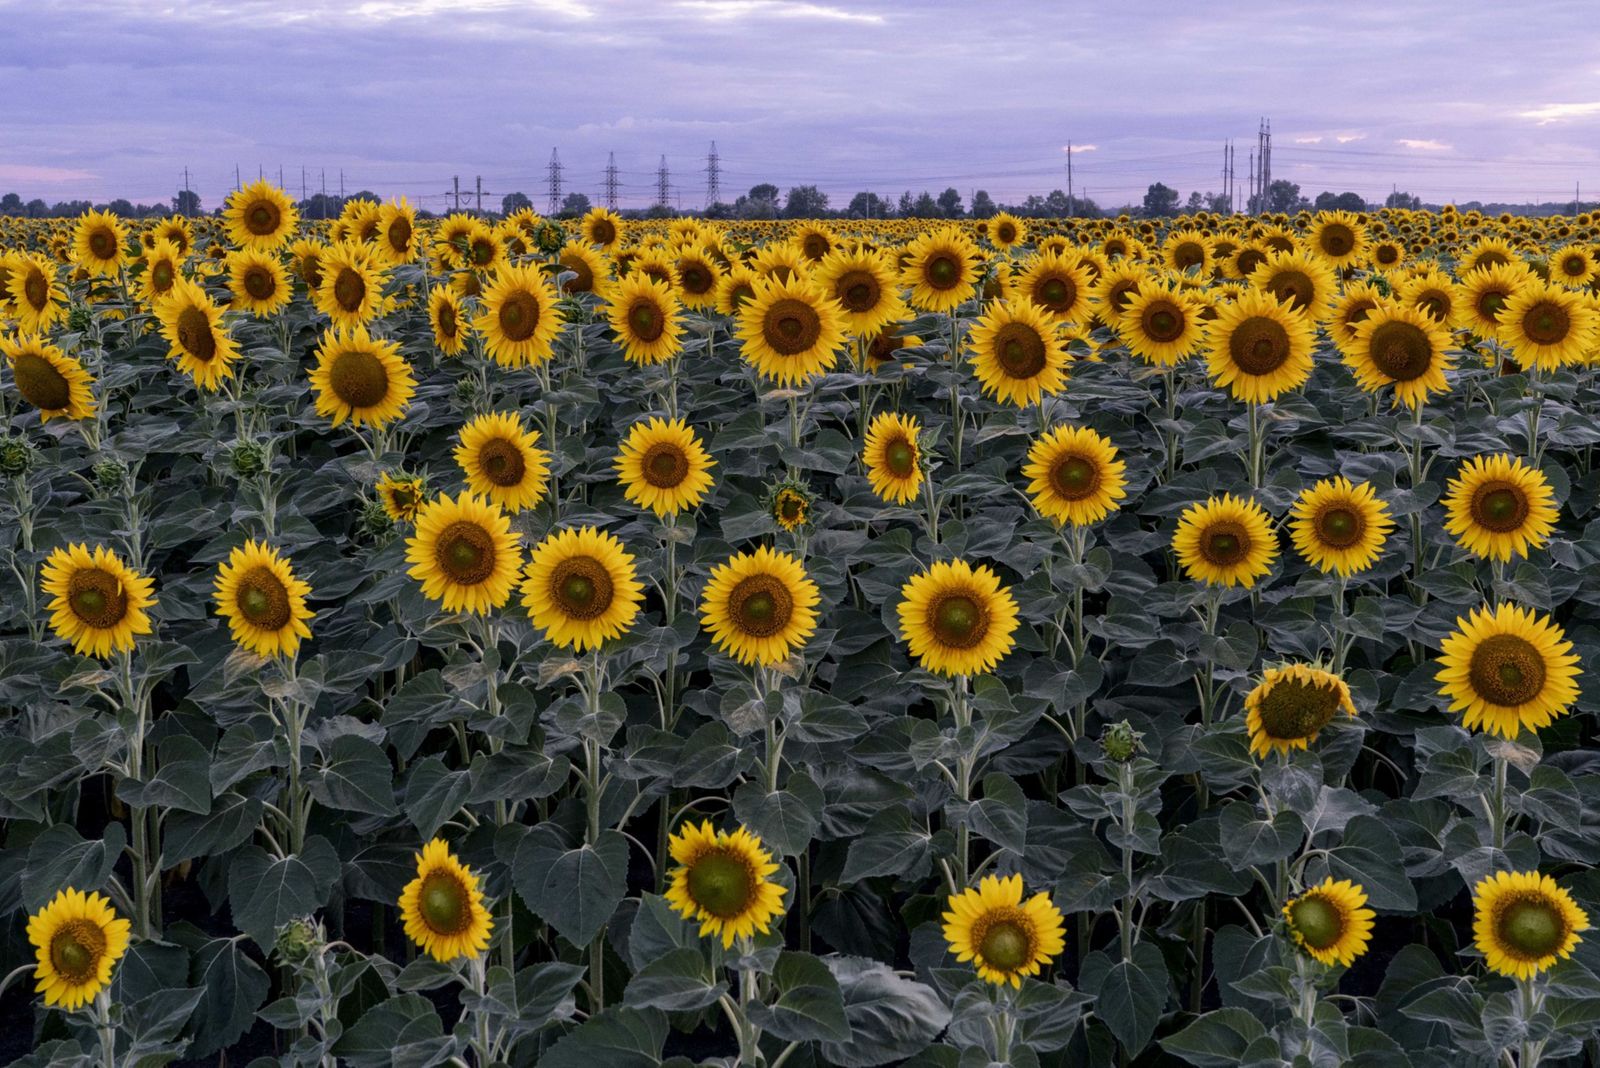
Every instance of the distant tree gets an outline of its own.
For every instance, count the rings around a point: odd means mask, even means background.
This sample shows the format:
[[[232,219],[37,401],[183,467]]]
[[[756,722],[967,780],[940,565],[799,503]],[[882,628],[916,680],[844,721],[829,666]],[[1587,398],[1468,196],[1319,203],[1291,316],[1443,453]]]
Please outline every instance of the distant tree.
[[[856,218],[885,218],[892,212],[893,206],[873,192],[859,192],[851,200],[846,210],[848,216]]]
[[[1300,185],[1280,178],[1271,182],[1267,192],[1267,210],[1282,213],[1292,213],[1309,207],[1309,203],[1300,194]]]
[[[1421,198],[1406,192],[1394,191],[1385,199],[1385,207],[1402,209],[1419,210],[1422,206]]]
[[[1053,189],[1044,199],[1043,214],[1048,217],[1064,217],[1068,215],[1072,207],[1072,201],[1065,192],[1059,189]]]
[[[85,200],[75,200],[58,202],[51,207],[50,212],[51,216],[68,218],[78,216],[93,210],[92,202]]]
[[[949,218],[957,218],[963,216],[964,212],[963,203],[960,193],[953,187],[949,187],[938,196],[937,203],[941,214]]]
[[[0,197],[0,215],[13,216],[22,216],[25,212],[25,206],[20,196],[13,192]]]
[[[501,202],[502,213],[508,216],[519,210],[533,208],[532,200],[520,191],[503,196]]]
[[[26,204],[26,209],[27,215],[31,218],[39,218],[46,217],[49,212],[48,205],[41,199],[35,198]]]
[[[1231,206],[1227,195],[1218,193],[1206,193],[1206,210],[1219,214],[1227,214],[1231,212]]]
[[[328,195],[318,192],[298,204],[299,213],[302,219],[320,220],[338,218],[344,203],[335,195]]]
[[[820,218],[828,213],[828,197],[815,185],[792,186],[788,192],[783,215],[789,218]]]
[[[382,200],[376,193],[370,190],[363,189],[350,195],[350,196],[344,199],[346,203],[357,200],[365,200],[375,204],[381,204]]]
[[[942,216],[943,212],[938,202],[926,189],[914,200],[910,213],[912,217],[925,219],[938,217]]]
[[[561,202],[559,213],[562,217],[576,217],[581,216],[590,210],[591,204],[589,197],[581,192],[573,192],[567,194]]]
[[[775,198],[766,197],[754,198],[747,195],[740,195],[733,204],[733,214],[740,219],[774,219],[778,217],[779,207]],[[774,189],[777,187],[766,187]]]
[[[1180,197],[1178,192],[1162,183],[1158,182],[1149,185],[1143,201],[1143,214],[1147,217],[1159,217],[1172,215],[1176,212]]]
[[[704,212],[705,218],[715,220],[726,220],[734,217],[734,211],[733,206],[725,202],[717,201],[708,206]]]
[[[760,183],[750,188],[748,196],[751,201],[768,201],[776,203],[781,192],[777,185],[770,183]]]
[[[1357,212],[1366,211],[1366,204],[1364,198],[1353,192],[1347,192],[1339,194],[1326,191],[1318,194],[1313,203],[1313,207],[1319,211],[1339,210]]]
[[[897,212],[902,217],[911,217],[915,209],[915,201],[911,192],[907,190],[902,193],[898,200]]]
[[[117,198],[106,205],[106,210],[113,214],[123,218],[130,218],[136,216],[133,204],[125,198]]]
[[[973,218],[985,218],[992,217],[999,210],[986,190],[981,189],[976,191],[973,197],[970,212]]]
[[[1096,203],[1087,197],[1080,196],[1075,198],[1073,209],[1077,216],[1087,218],[1098,218],[1103,213]]]
[[[1191,192],[1184,206],[1185,213],[1193,213],[1201,211],[1205,209],[1206,201],[1205,194],[1197,190]]]
[[[200,196],[191,190],[180,190],[172,199],[173,209],[177,214],[185,216],[194,216],[200,214],[202,210]]]

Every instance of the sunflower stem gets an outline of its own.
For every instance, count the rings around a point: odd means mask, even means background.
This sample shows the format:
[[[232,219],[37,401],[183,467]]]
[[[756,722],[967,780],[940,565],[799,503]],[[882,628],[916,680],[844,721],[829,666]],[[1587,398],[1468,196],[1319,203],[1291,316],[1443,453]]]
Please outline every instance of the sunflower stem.
[[[1249,460],[1249,475],[1252,489],[1259,490],[1263,482],[1264,452],[1264,436],[1260,416],[1260,406],[1252,402],[1248,406]]]
[[[1494,849],[1498,852],[1503,851],[1506,837],[1506,800],[1508,769],[1508,760],[1498,750],[1494,756],[1495,774],[1492,807],[1492,838]]]
[[[1527,411],[1526,449],[1530,466],[1539,467],[1542,451],[1539,440],[1539,429],[1544,396],[1537,365],[1529,367],[1527,374],[1528,390],[1533,403]]]
[[[1117,765],[1118,790],[1121,795],[1120,818],[1122,837],[1122,867],[1125,886],[1122,907],[1119,917],[1122,961],[1131,961],[1135,939],[1133,912],[1136,902],[1133,879],[1134,855],[1133,840],[1136,818],[1133,775],[1131,764],[1125,761]]]
[[[969,678],[965,675],[957,675],[952,684],[952,711],[958,731],[958,745],[961,735],[967,733],[971,723],[968,688]],[[958,888],[965,889],[969,884],[970,826],[964,814],[962,824],[957,828],[956,861],[956,880]],[[963,810],[970,799],[973,764],[972,756],[964,752],[957,759],[957,794]]]
[[[117,1068],[115,1049],[115,1041],[116,1031],[111,1019],[111,1005],[109,988],[105,987],[98,991],[94,998],[95,1022],[99,1037],[102,1068]]]

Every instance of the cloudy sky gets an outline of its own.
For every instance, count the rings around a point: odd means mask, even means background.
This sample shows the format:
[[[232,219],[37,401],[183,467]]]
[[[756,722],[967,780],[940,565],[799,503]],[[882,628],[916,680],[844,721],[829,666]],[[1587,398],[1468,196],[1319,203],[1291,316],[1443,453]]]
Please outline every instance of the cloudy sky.
[[[47,198],[166,200],[182,184],[184,168],[208,208],[233,186],[234,172],[278,174],[298,196],[303,166],[310,189],[368,188],[438,210],[455,174],[468,189],[481,174],[487,202],[521,189],[543,208],[547,162],[558,148],[568,190],[598,195],[608,153],[616,153],[624,207],[651,203],[659,157],[667,156],[674,204],[695,208],[705,203],[707,147],[718,144],[724,200],[758,182],[819,184],[842,205],[854,191],[986,190],[1003,202],[1065,186],[1066,143],[1073,142],[1074,186],[1105,206],[1137,201],[1152,180],[1188,191],[1221,189],[1222,143],[1234,139],[1238,187],[1244,189],[1260,116],[1273,122],[1273,177],[1379,199],[1395,185],[1431,200],[1570,200],[1575,181],[1600,198],[1600,14],[1592,0],[1506,5],[1463,0],[1399,0],[1061,3],[955,0],[372,0],[354,5],[292,0],[96,0],[92,3],[0,0],[0,190]]]

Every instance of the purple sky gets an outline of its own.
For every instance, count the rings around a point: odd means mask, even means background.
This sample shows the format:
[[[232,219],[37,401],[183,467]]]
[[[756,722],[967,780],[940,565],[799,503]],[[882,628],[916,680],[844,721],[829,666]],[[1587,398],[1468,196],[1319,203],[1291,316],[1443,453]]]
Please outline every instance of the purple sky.
[[[250,179],[260,167],[298,194],[303,164],[314,192],[325,168],[330,190],[367,188],[439,210],[452,177],[482,175],[487,203],[522,189],[543,209],[545,165],[558,147],[569,190],[598,196],[608,151],[617,154],[624,207],[653,201],[657,160],[666,154],[676,203],[696,208],[705,202],[705,152],[713,139],[720,149],[724,200],[760,181],[820,184],[841,207],[853,192],[984,188],[1003,202],[1065,186],[1065,143],[1074,142],[1074,185],[1106,207],[1139,200],[1148,182],[1162,180],[1184,192],[1221,189],[1222,141],[1234,138],[1241,190],[1260,115],[1273,120],[1274,176],[1300,182],[1303,193],[1350,189],[1379,200],[1395,183],[1430,200],[1569,200],[1579,180],[1588,199],[1600,198],[1600,11],[1591,0],[1511,5],[1472,0],[1087,4],[814,0],[377,0],[348,6],[293,0],[0,3],[0,190],[47,198],[166,200],[181,183],[184,166],[209,209],[232,187],[236,163]]]

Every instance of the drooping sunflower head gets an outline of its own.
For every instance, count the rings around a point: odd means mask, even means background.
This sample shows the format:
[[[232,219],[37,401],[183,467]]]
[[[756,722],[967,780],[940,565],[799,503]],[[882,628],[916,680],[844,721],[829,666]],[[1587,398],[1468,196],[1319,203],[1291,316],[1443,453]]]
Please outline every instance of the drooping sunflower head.
[[[1265,403],[1290,390],[1298,388],[1308,380],[1312,371],[1313,323],[1303,314],[1264,289],[1241,292],[1235,301],[1221,306],[1216,319],[1208,324],[1205,342],[1208,369],[1213,380],[1238,400],[1254,404]]]
[[[770,932],[772,920],[784,913],[782,899],[788,890],[770,877],[780,869],[759,838],[742,825],[732,833],[714,829],[709,820],[697,827],[688,822],[668,840],[669,851],[676,865],[669,873],[665,897],[673,909],[686,919],[699,922],[701,937],[720,937],[725,950],[736,940]]]
[[[1065,385],[1069,358],[1054,320],[1038,306],[1025,302],[994,301],[974,324],[968,336],[968,345],[973,353],[972,366],[983,392],[1022,409],[1036,404],[1047,394],[1057,394]]]
[[[94,379],[79,361],[38,335],[21,334],[13,337],[0,336],[0,353],[6,357],[17,393],[39,411],[42,423],[57,418],[80,420],[95,414],[96,404],[92,388]]]
[[[117,916],[110,902],[97,892],[87,894],[71,887],[61,890],[27,922],[27,934],[36,954],[36,992],[44,994],[44,1004],[71,1012],[87,1004],[111,982],[112,971],[130,944],[131,922]]]
[[[267,317],[287,305],[292,295],[286,270],[276,254],[247,249],[230,255],[227,265],[230,288],[233,294],[233,307],[247,311],[259,318]]]
[[[1063,916],[1048,894],[1040,891],[1024,902],[1024,887],[1020,873],[1004,877],[986,875],[975,889],[970,887],[948,897],[948,910],[943,913],[943,933],[950,951],[962,962],[972,962],[980,978],[992,984],[1020,987],[1023,978],[1036,975],[1065,949]]]
[[[923,477],[920,443],[921,425],[915,417],[886,411],[878,414],[869,426],[863,445],[863,458],[869,482],[877,495],[884,500],[896,504],[905,504],[916,499],[920,491]]]
[[[1376,563],[1394,526],[1387,503],[1378,498],[1370,483],[1353,484],[1340,476],[1320,481],[1300,494],[1291,512],[1291,537],[1297,549],[1311,566],[1346,577],[1368,569]]]
[[[242,547],[234,548],[216,576],[214,597],[218,613],[226,619],[235,642],[261,657],[294,656],[302,639],[310,637],[309,621],[313,616],[306,603],[310,592],[310,586],[295,575],[288,559],[269,546],[250,538]]]
[[[810,638],[816,627],[819,591],[796,556],[762,545],[752,552],[740,553],[713,568],[701,599],[701,621],[720,650],[742,663],[766,665],[781,662]]]
[[[72,260],[91,275],[115,275],[127,258],[127,231],[120,219],[110,211],[92,210],[79,217],[74,229],[72,241]]]
[[[344,331],[331,328],[325,332],[316,354],[318,364],[309,372],[317,411],[338,426],[348,420],[354,425],[384,426],[404,416],[415,390],[415,381],[410,368],[400,355],[398,343],[392,340],[373,338],[363,326]]]
[[[1500,317],[1500,339],[1509,346],[1520,365],[1550,370],[1569,364],[1580,363],[1592,357],[1600,330],[1600,314],[1578,294],[1559,285],[1530,279],[1509,299]]]
[[[621,444],[615,465],[627,499],[661,517],[692,509],[702,502],[713,483],[710,470],[715,464],[697,434],[681,419],[668,421],[653,417],[633,426]]]
[[[737,335],[742,343],[742,357],[762,375],[784,386],[796,385],[832,368],[844,339],[844,315],[839,306],[809,281],[795,276],[783,281],[772,279],[756,283],[755,294],[737,311]]]
[[[912,305],[920,310],[932,312],[949,312],[975,295],[980,273],[978,251],[969,238],[955,227],[945,227],[919,235],[906,247],[906,260],[901,273],[901,283],[910,289]]]
[[[1348,880],[1335,880],[1329,877],[1284,904],[1283,911],[1286,929],[1295,946],[1322,964],[1349,966],[1368,949],[1375,913],[1366,907],[1367,897],[1363,887]]]
[[[1513,740],[1523,729],[1538,730],[1569,709],[1578,696],[1578,659],[1559,625],[1532,610],[1504,603],[1494,608],[1474,609],[1467,618],[1457,619],[1457,630],[1442,642],[1437,679],[1452,712],[1463,712],[1463,727],[1483,730]]]
[[[1089,428],[1062,425],[1052,429],[1036,440],[1031,447],[1021,474],[1030,480],[1027,491],[1039,512],[1059,524],[1084,526],[1099,522],[1112,512],[1126,495],[1125,462],[1119,459],[1116,448],[1109,439]]]
[[[447,962],[466,957],[476,957],[487,949],[494,923],[490,910],[485,906],[477,875],[457,858],[442,839],[434,838],[416,856],[417,874],[402,890],[398,903],[405,932],[414,943],[436,961]]]
[[[791,533],[811,523],[815,497],[802,482],[787,480],[775,486],[768,499],[768,511],[780,528]]]
[[[1116,322],[1119,335],[1133,354],[1158,366],[1171,367],[1189,358],[1204,337],[1200,303],[1182,290],[1151,286],[1132,296]]]
[[[638,365],[652,365],[668,361],[682,351],[683,344],[682,307],[669,282],[659,280],[642,271],[635,270],[608,287],[605,294],[608,305],[608,320],[627,360]]]
[[[290,241],[298,224],[298,210],[286,193],[262,179],[241,188],[228,197],[224,213],[229,240],[240,247],[272,252]]]
[[[12,311],[24,332],[42,333],[67,315],[67,293],[58,281],[58,265],[41,253],[20,252],[13,256],[5,288],[12,302]]]
[[[1269,572],[1278,555],[1278,542],[1268,514],[1253,500],[1235,497],[1229,494],[1192,505],[1181,516],[1173,541],[1173,548],[1187,577],[1211,585],[1252,587],[1257,579]]]
[[[522,601],[535,627],[544,631],[552,644],[580,653],[626,633],[634,624],[642,599],[643,587],[637,579],[632,555],[626,552],[619,538],[588,526],[550,534],[532,550],[521,587]]]
[[[925,670],[951,676],[988,673],[1014,646],[1019,614],[1014,596],[1000,584],[999,575],[985,565],[974,567],[964,560],[940,561],[910,578],[902,587],[898,615],[902,636]]]
[[[169,345],[169,356],[177,361],[179,369],[191,377],[199,389],[216,390],[223,379],[233,375],[232,363],[239,357],[238,346],[223,323],[223,311],[199,285],[186,278],[179,278],[156,309],[156,314]]]
[[[384,511],[390,520],[397,522],[414,520],[426,500],[426,482],[422,476],[398,472],[386,472],[379,478],[375,488]]]
[[[1463,464],[1448,486],[1443,502],[1446,509],[1446,529],[1463,548],[1481,557],[1505,562],[1513,556],[1527,556],[1530,549],[1544,546],[1553,530],[1558,513],[1552,489],[1543,473],[1519,458],[1504,454],[1474,457]]]
[[[483,337],[489,355],[504,367],[538,366],[551,358],[554,342],[563,325],[563,318],[550,282],[532,265],[508,265],[498,270],[482,293],[483,313],[473,323]]]
[[[133,648],[136,636],[153,632],[147,609],[154,605],[153,580],[130,569],[116,553],[100,545],[91,552],[85,544],[75,543],[64,549],[56,547],[41,567],[41,589],[50,597],[51,627],[58,637],[71,642],[76,653],[101,657]]]
[[[1356,711],[1348,686],[1339,676],[1315,666],[1296,663],[1267,669],[1261,680],[1248,694],[1245,705],[1251,754],[1264,757],[1275,751],[1287,757],[1293,750],[1307,748],[1341,711],[1354,718]]]
[[[905,316],[907,310],[899,292],[899,283],[893,266],[884,253],[859,249],[837,248],[822,260],[813,273],[813,279],[818,289],[842,307],[845,330],[856,336],[868,336]]]
[[[1473,889],[1475,943],[1490,970],[1507,978],[1529,980],[1570,955],[1582,939],[1579,932],[1589,929],[1588,916],[1567,891],[1548,876],[1535,871],[1519,872],[1499,871],[1480,880]]]
[[[428,307],[430,326],[435,346],[446,356],[457,356],[464,350],[472,332],[472,325],[466,318],[461,299],[448,287],[440,285],[430,291]]]
[[[408,573],[421,582],[424,595],[440,603],[446,612],[462,612],[481,615],[504,605],[512,593],[521,565],[521,546],[505,512],[498,505],[464,491],[455,500],[445,495],[425,503],[416,517],[415,528],[407,543]]]
[[[539,432],[524,426],[517,414],[512,412],[492,412],[475,417],[463,427],[454,455],[472,492],[491,501],[513,514],[534,506],[543,498],[549,476],[549,454],[537,446]]]

